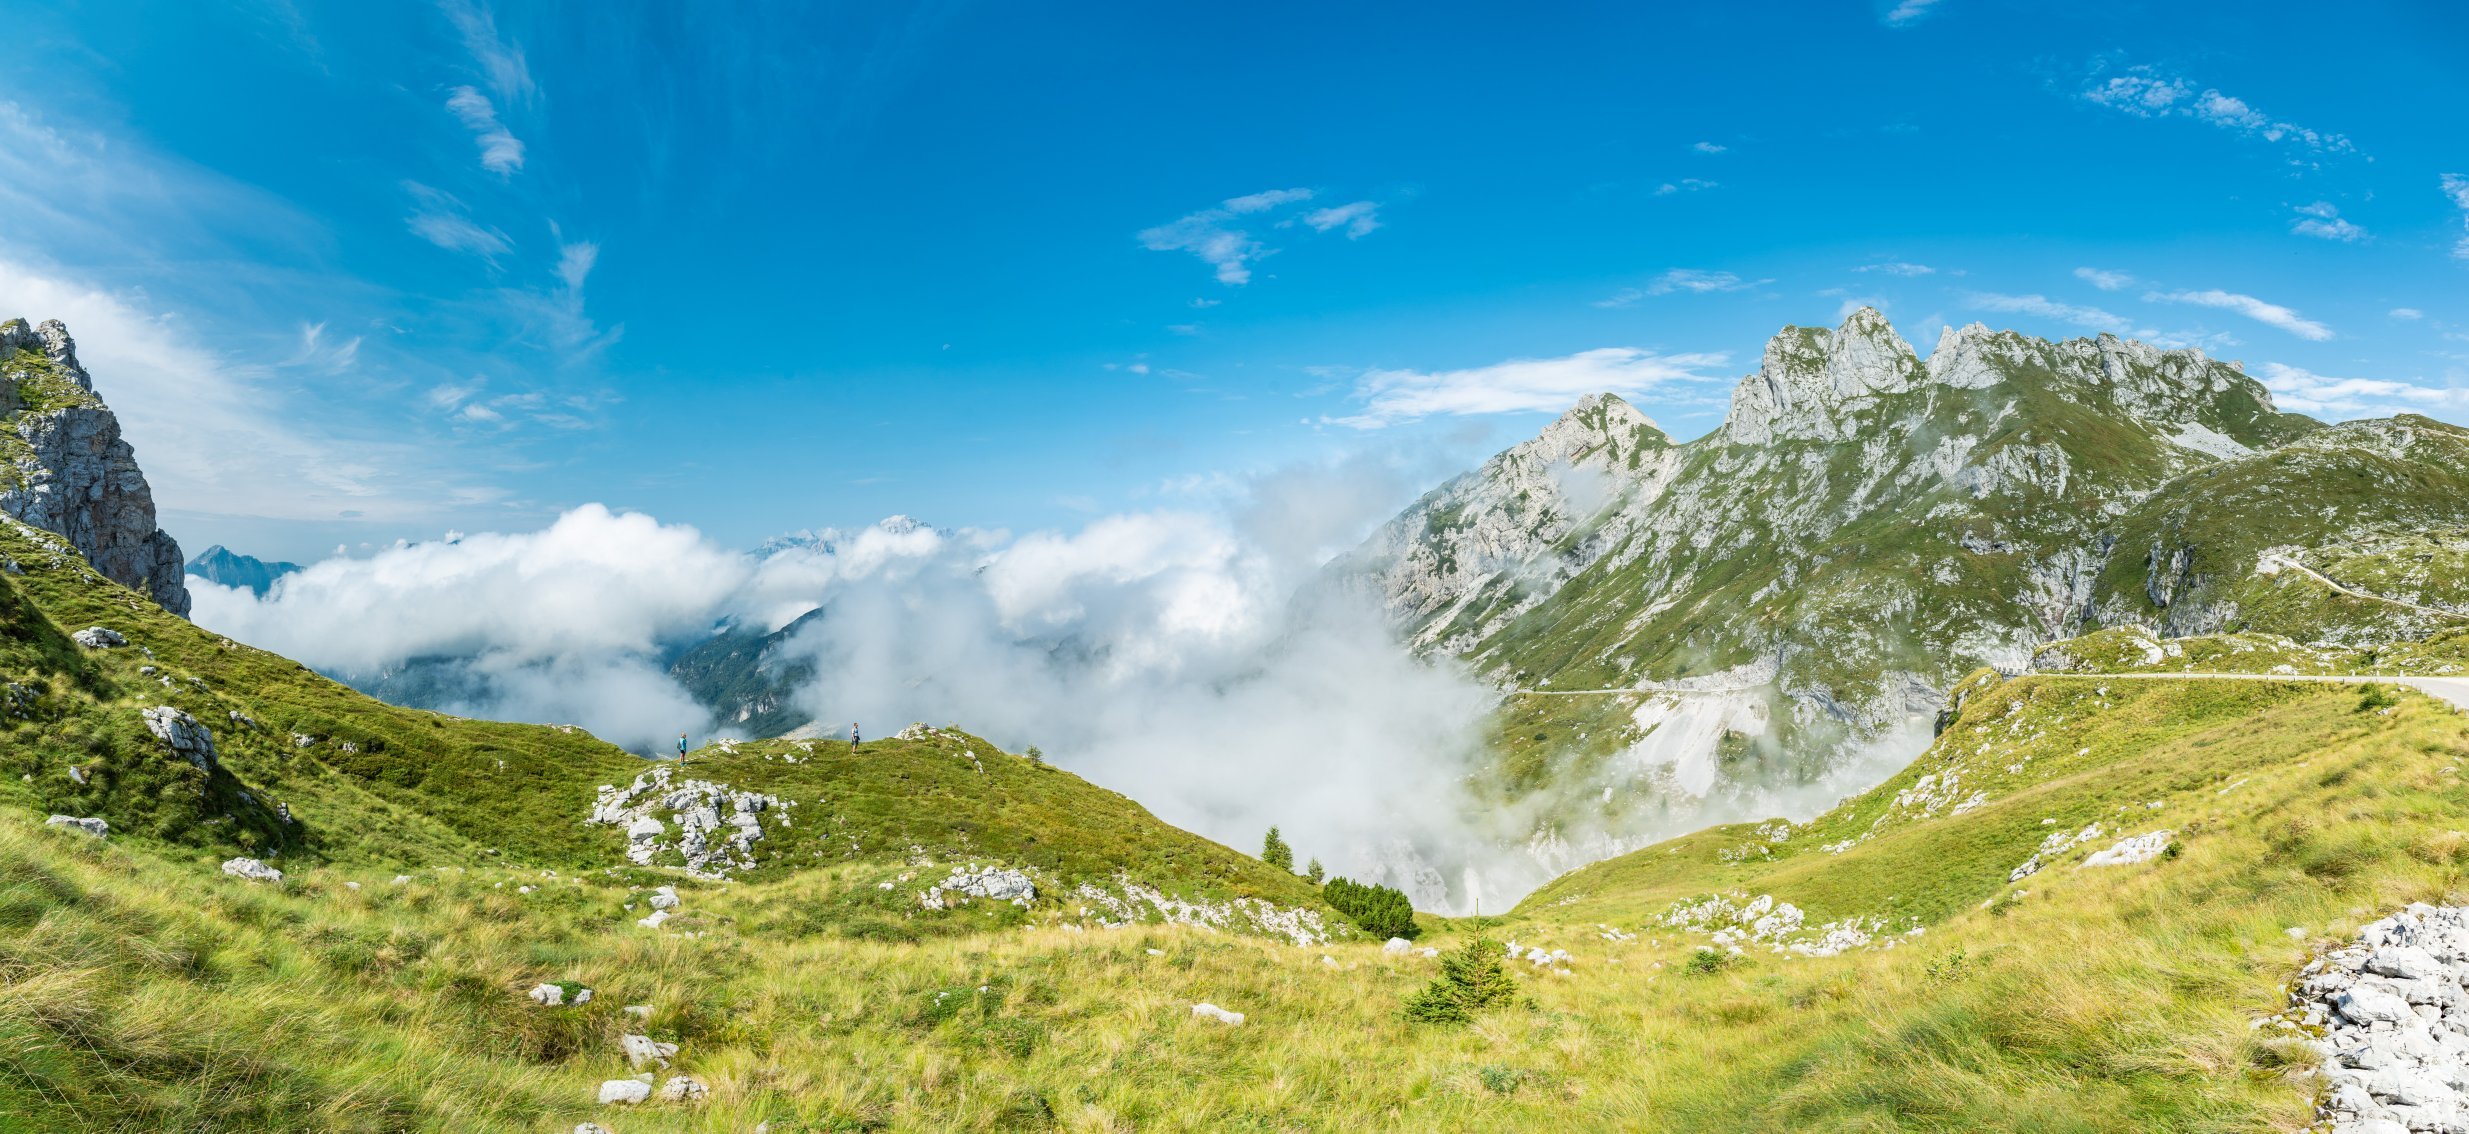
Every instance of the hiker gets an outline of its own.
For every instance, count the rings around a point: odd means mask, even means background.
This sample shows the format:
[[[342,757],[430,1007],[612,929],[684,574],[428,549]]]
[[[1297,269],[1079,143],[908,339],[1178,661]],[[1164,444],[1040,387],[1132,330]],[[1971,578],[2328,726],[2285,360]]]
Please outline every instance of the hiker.
[[[851,730],[851,751],[853,754],[857,751],[860,741],[859,728],[856,723],[852,723]]]
[[[677,742],[677,747],[679,758],[682,762],[686,758],[688,751],[688,739],[686,733],[681,732]]]

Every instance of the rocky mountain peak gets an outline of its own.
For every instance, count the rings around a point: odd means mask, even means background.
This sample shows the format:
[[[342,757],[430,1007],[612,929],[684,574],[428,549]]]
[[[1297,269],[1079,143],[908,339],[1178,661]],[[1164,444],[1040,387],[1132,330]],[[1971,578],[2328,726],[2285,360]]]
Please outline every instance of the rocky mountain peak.
[[[1875,308],[1860,307],[1834,329],[1787,326],[1770,339],[1762,356],[1760,370],[1736,386],[1725,434],[1738,444],[1761,445],[1778,438],[1839,440],[1846,436],[1846,418],[1880,396],[1906,391],[1925,381],[1926,373],[1913,349]]]
[[[21,351],[30,350],[42,355],[66,377],[88,392],[92,390],[91,378],[76,359],[74,342],[64,324],[55,319],[45,321],[38,327],[31,327],[23,317],[0,323],[0,358],[11,357]]]
[[[1611,392],[1586,395],[1533,438],[1510,451],[1516,455],[1547,463],[1585,462],[1587,458],[1599,456],[1607,463],[1619,461],[1638,449],[1669,446],[1669,439],[1651,418]]]
[[[0,511],[24,523],[63,536],[104,576],[147,595],[169,611],[186,617],[191,607],[178,543],[158,527],[150,488],[113,413],[94,392],[91,378],[76,358],[74,341],[58,319],[32,326],[22,318],[0,323]]]

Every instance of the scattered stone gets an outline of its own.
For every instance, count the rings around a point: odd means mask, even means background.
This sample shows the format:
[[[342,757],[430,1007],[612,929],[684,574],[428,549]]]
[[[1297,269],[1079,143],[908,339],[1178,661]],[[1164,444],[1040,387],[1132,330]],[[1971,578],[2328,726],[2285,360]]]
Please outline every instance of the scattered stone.
[[[128,644],[126,638],[117,632],[101,626],[91,626],[72,635],[73,640],[82,646],[93,649],[104,650],[124,647]]]
[[[701,1101],[709,1096],[709,1088],[697,1079],[687,1076],[676,1076],[663,1083],[658,1095],[662,1101],[677,1102]]]
[[[634,1017],[647,1020],[653,1012],[649,1005],[627,1005],[622,1008],[623,1012]]]
[[[74,764],[67,765],[67,773],[72,782],[82,786],[88,782],[86,777],[81,768]]]
[[[1231,1026],[1239,1026],[1245,1022],[1246,1016],[1242,1013],[1228,1011],[1212,1004],[1204,1002],[1193,1006],[1192,1015],[1196,1018],[1210,1019]]]
[[[230,721],[235,725],[248,730],[255,730],[258,726],[254,719],[236,710],[230,710],[227,714]]]
[[[1385,942],[1383,948],[1385,954],[1404,954],[1409,952],[1412,947],[1410,941],[1404,938],[1392,937]]]
[[[584,1122],[574,1127],[573,1134],[613,1134],[607,1128],[593,1122]]]
[[[217,758],[211,732],[188,713],[173,706],[165,705],[141,710],[149,732],[166,743],[175,754],[185,759],[201,771],[210,773],[217,767]]]
[[[598,1101],[602,1104],[636,1104],[646,1101],[651,1095],[652,1089],[650,1084],[638,1080],[625,1079],[604,1081],[599,1088]]]
[[[2141,835],[2122,839],[2107,849],[2093,854],[2083,861],[2081,868],[2138,864],[2158,858],[2169,844],[2173,831],[2160,830]]]
[[[344,884],[346,888],[353,891],[357,891],[361,888],[361,884],[356,881],[346,881]]]
[[[397,885],[401,885],[408,884],[411,880],[410,876],[406,875],[397,875],[392,880],[392,884]]]
[[[249,857],[236,857],[221,864],[221,871],[227,875],[253,881],[281,882],[284,877],[281,871],[257,859]]]
[[[949,877],[919,895],[921,905],[929,909],[944,909],[949,904],[964,904],[967,897],[1011,902],[1025,908],[1035,901],[1035,883],[1023,872],[989,866],[981,869],[972,864],[967,867],[955,867]],[[945,895],[959,895],[956,900]]]
[[[654,812],[667,812],[678,825],[677,849],[690,873],[706,878],[725,878],[730,871],[754,868],[751,846],[762,838],[761,815],[784,804],[772,795],[731,789],[728,785],[695,779],[677,780],[673,766],[663,765],[637,777],[627,788],[602,784],[588,823],[623,827],[628,834],[627,858],[639,865],[649,865],[669,845],[663,841],[667,827]]]
[[[109,827],[107,821],[101,818],[91,817],[80,818],[66,815],[55,814],[47,817],[46,826],[58,826],[72,828],[98,838],[109,836]]]
[[[651,906],[656,910],[667,910],[675,908],[681,903],[673,886],[663,885],[655,890],[650,900]]]
[[[531,989],[527,996],[537,1004],[553,1007],[569,1003],[567,990],[563,985],[552,983],[542,983]],[[589,1002],[594,995],[593,990],[587,987],[578,987],[573,991],[570,1003],[578,1006]]]
[[[2322,1033],[2313,1045],[2323,1058],[2322,1073],[2330,1089],[2323,1111],[2337,1134],[2408,1134],[2469,1129],[2469,1042],[2461,1038],[2469,1025],[2469,908],[2416,904],[2362,929],[2356,942],[2336,949],[2311,963],[2293,991],[2288,1011],[2254,1023]]]
[[[318,738],[309,734],[295,732],[291,734],[291,738],[296,748],[306,748],[315,744]]]
[[[658,929],[671,917],[669,910],[655,910],[651,915],[637,920],[638,925],[645,928]]]
[[[663,1070],[669,1067],[671,1058],[677,1054],[677,1045],[653,1040],[646,1036],[625,1033],[621,1038],[621,1048],[632,1067],[639,1072],[646,1064],[655,1063]]]

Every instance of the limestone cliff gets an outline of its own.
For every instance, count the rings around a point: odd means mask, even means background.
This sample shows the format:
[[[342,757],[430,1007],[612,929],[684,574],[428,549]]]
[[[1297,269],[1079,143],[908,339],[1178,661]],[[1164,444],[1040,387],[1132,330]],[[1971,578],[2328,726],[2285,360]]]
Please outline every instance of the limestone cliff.
[[[167,610],[185,617],[190,608],[181,552],[173,538],[158,528],[151,490],[113,413],[95,393],[66,328],[56,319],[31,328],[23,318],[0,324],[0,510],[24,523],[62,535],[105,576],[152,598]]]

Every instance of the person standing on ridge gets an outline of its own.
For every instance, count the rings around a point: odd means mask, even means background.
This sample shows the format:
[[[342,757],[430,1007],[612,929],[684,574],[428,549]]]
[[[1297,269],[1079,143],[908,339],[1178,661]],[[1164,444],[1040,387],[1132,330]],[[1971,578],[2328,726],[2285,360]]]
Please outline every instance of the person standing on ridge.
[[[688,739],[686,734],[681,732],[677,742],[678,756],[681,762],[685,760],[688,750]]]
[[[851,750],[852,754],[856,754],[860,741],[859,726],[854,722],[851,727]]]

